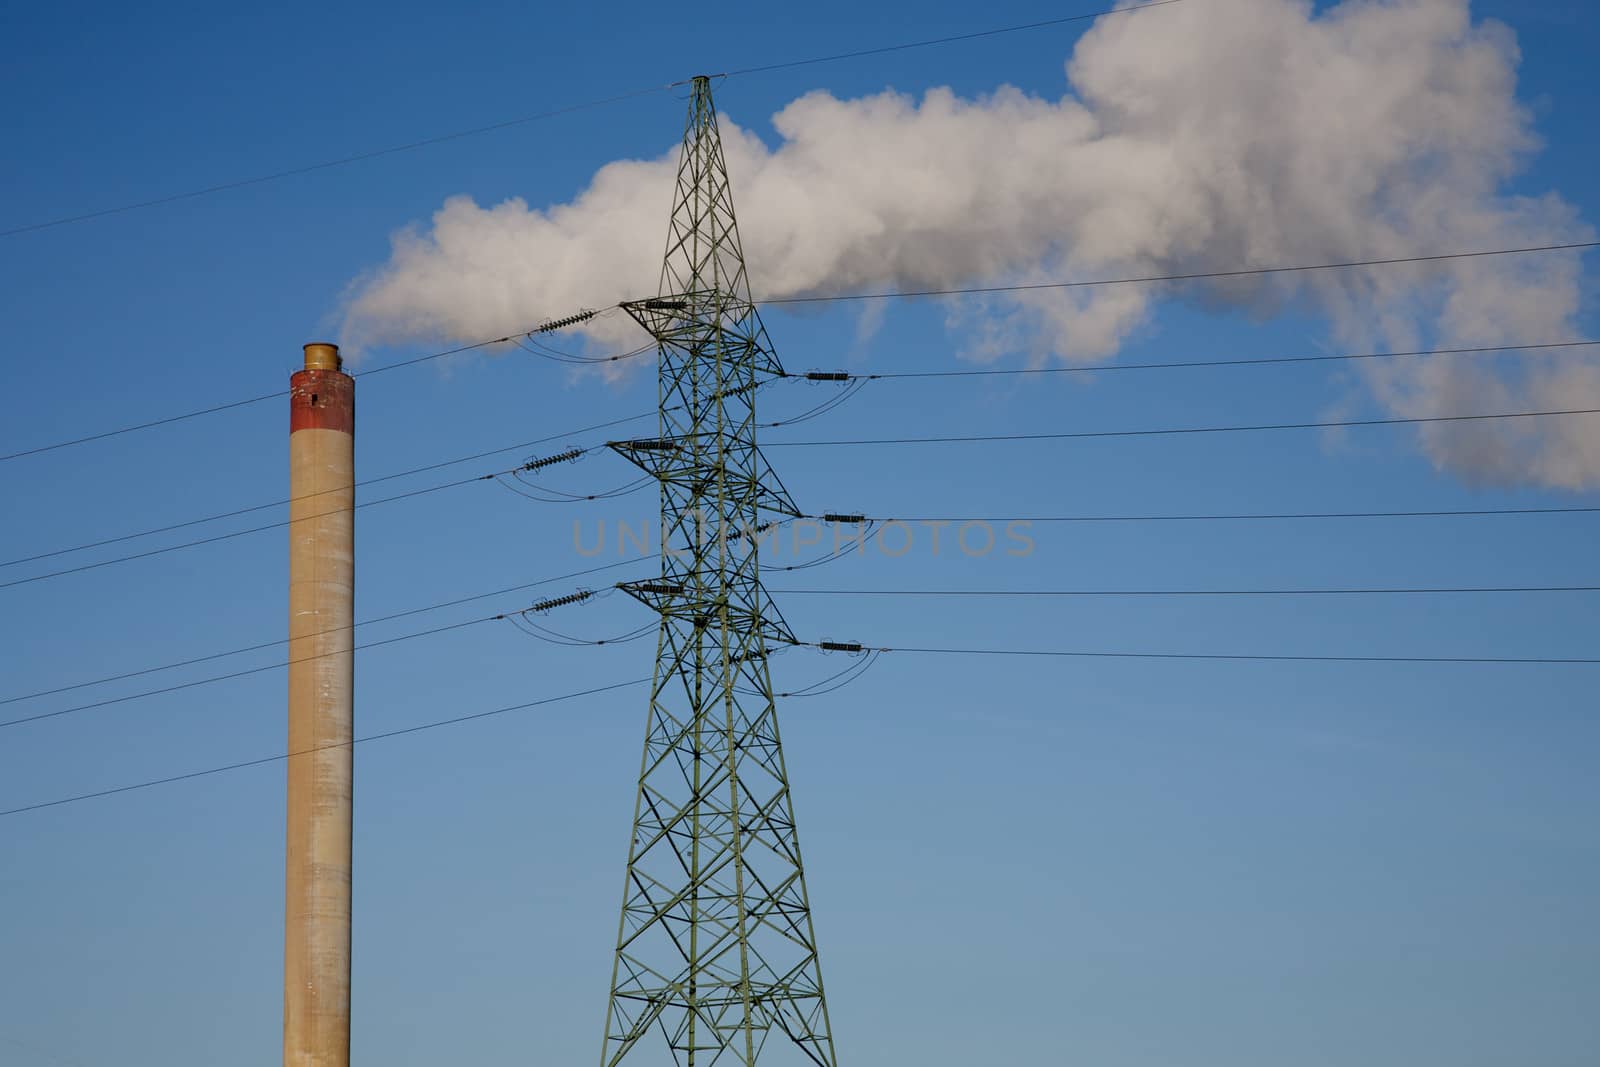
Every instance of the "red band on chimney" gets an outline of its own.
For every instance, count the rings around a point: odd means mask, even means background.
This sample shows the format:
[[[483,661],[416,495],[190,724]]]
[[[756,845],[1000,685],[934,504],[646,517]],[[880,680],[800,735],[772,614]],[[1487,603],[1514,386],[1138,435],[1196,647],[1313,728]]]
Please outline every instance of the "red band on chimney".
[[[291,433],[303,429],[330,429],[353,434],[354,412],[354,382],[352,377],[338,370],[310,369],[297,372],[291,377]]]

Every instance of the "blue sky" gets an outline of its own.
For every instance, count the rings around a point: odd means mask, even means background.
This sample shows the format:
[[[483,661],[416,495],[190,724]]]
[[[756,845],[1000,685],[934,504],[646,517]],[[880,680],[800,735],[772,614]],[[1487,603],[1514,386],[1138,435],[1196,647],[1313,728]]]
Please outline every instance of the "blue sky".
[[[1095,1063],[1102,1067],[1407,1065],[1575,1067],[1592,1059],[1600,990],[1593,667],[967,659],[888,654],[856,685],[781,709],[834,1024],[843,1063]],[[239,14],[214,5],[9,9],[0,19],[7,143],[0,229],[297,166],[711,71],[1060,16],[1060,5],[819,4],[697,21],[643,5],[547,11],[514,4],[366,9],[286,4]],[[567,202],[606,161],[660,155],[681,131],[683,102],[666,93],[403,154],[0,241],[9,396],[0,453],[283,388],[304,343],[335,332],[348,283],[386,258],[389,234],[455,195]],[[357,757],[354,1059],[370,1064],[581,1062],[597,1054],[644,710],[642,692],[627,690],[363,746]],[[273,765],[0,819],[0,1063],[245,1066],[275,1061],[280,1027],[283,773]],[[972,446],[773,448],[769,453],[802,508],[893,515],[994,516],[1600,506],[1596,494],[1474,487],[1433,469],[1405,428]],[[1594,584],[1594,515],[1039,527],[1027,558],[919,551],[768,578],[772,588],[1236,588]],[[797,633],[878,645],[1283,654],[1594,657],[1594,595],[921,601],[775,594]],[[285,538],[277,530],[1,590],[4,697],[273,640],[284,632]],[[1299,366],[874,383],[840,410],[769,440],[1243,424],[1382,415],[1348,369]],[[5,560],[284,498],[286,415],[277,401],[2,464]],[[653,407],[648,372],[611,384],[515,353],[394,372],[359,384],[357,470],[365,479],[552,435],[556,443],[375,486],[373,498],[501,468],[532,452],[601,439],[568,431]],[[284,676],[272,671],[0,730],[0,809],[282,752]],[[581,569],[572,526],[649,517],[649,494],[572,507],[535,503],[483,483],[360,511],[357,617],[377,617]],[[358,732],[385,731],[647,675],[649,643],[566,651],[488,622],[363,652],[356,663]],[[1599,15],[1569,4],[1478,2],[1473,12],[1511,25],[1523,51],[1518,92],[1545,144],[1512,189],[1560,193],[1593,223]],[[722,110],[771,140],[765,118],[804,92],[1064,90],[1061,67],[1080,26],[729,80],[717,90]],[[901,304],[864,340],[850,309],[765,315],[790,370],[961,368],[939,309]],[[1167,301],[1119,355],[1126,363],[1347,352],[1307,307],[1263,319]],[[7,719],[276,662],[268,651],[0,709]],[[527,606],[526,592],[363,629],[368,642]],[[550,621],[593,637],[642,626],[642,607],[616,595]],[[591,493],[632,477],[604,454],[550,476],[551,485]],[[779,687],[792,690],[844,664],[800,649],[774,662]],[[783,384],[762,405],[777,419],[830,394]],[[137,550],[277,520],[271,512],[128,545]],[[1577,332],[1600,329],[1587,303]]]

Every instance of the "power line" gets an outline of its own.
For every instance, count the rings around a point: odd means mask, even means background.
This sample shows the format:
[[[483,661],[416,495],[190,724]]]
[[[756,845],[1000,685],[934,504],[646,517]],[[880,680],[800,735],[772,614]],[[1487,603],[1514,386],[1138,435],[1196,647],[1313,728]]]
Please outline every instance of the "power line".
[[[1248,589],[1113,589],[1033,590],[979,589],[792,589],[772,588],[769,592],[793,595],[943,597],[1009,598],[1114,597],[1243,597],[1266,596],[1506,594],[1586,593],[1600,592],[1600,585],[1569,585],[1565,586],[1479,587],[1268,588]]]
[[[1490,346],[1306,356],[1130,363],[1110,363],[1090,365],[876,373],[826,372],[813,380],[840,381],[869,381],[915,379],[935,379],[1058,374],[1090,374],[1112,371],[1241,367],[1350,361],[1508,352],[1525,352],[1598,346],[1600,342],[1595,339],[1551,343]],[[812,374],[786,374],[788,380],[810,379]]]
[[[1283,364],[1421,356],[1557,349],[1600,345],[1600,341],[1585,340],[1557,343],[1428,350],[1388,353],[1371,353],[1294,357],[1271,357],[1258,359],[1129,364],[1110,364],[1092,367],[1061,367],[852,374],[848,372],[826,372],[830,381],[890,380],[927,378],[932,379],[1066,373],[1090,373],[1106,370],[1148,370]],[[116,543],[267,509],[291,502],[280,500],[210,516],[0,562],[2,568]],[[368,485],[548,442],[553,436],[534,441],[358,482],[357,486]],[[571,431],[568,435],[587,432],[655,416],[653,411]],[[792,374],[786,380],[803,380],[808,375]],[[419,359],[437,358],[432,354]],[[798,420],[782,420],[789,424]]]
[[[288,396],[289,390],[280,390],[127,426],[0,455],[0,463],[163,426],[207,415],[244,407]],[[404,361],[393,366],[379,367],[363,373],[369,374],[468,351],[499,343],[502,339],[463,346]]]
[[[244,407],[288,396],[289,390],[281,390],[214,405],[119,428],[95,433],[0,455],[1,463],[167,425],[207,415]],[[351,375],[356,379],[506,343],[541,332],[540,326],[525,332],[466,344],[371,368]]]
[[[0,590],[11,588],[205,545],[216,543],[251,534],[288,527],[296,520],[284,520],[272,523],[157,548],[0,583]],[[356,509],[413,498],[452,488],[495,478],[498,473],[470,477],[352,505]],[[305,519],[320,517],[314,514]],[[334,514],[332,510],[321,514]]]
[[[0,455],[0,463],[36,455],[55,450],[106,439],[112,437],[162,426],[206,415],[247,406],[288,395],[287,390],[283,390],[216,405],[113,430],[94,433],[80,437]]]
[[[880,522],[934,522],[949,523],[974,522],[1085,523],[1221,521],[1256,520],[1303,520],[1587,514],[1600,513],[1600,507],[1491,509],[1430,511],[1147,515],[907,518],[874,520]],[[169,663],[0,699],[0,706],[198,664],[287,644],[286,638]],[[364,620],[354,626],[363,627],[586,576],[636,564],[638,560],[625,560]],[[889,595],[906,592],[916,595],[941,595],[936,591],[852,590],[859,595]],[[982,591],[947,591],[944,595],[987,595]],[[834,592],[838,590],[787,590],[799,594]],[[1113,591],[1099,593],[1083,591],[1071,595],[1112,595]],[[1026,592],[1016,595],[1067,595]],[[823,521],[823,516],[811,516],[812,520]],[[1000,590],[992,595],[1011,595]],[[1152,596],[1160,591],[1144,591]],[[1194,590],[1181,595],[1194,595]]]
[[[893,522],[908,523],[1020,522],[1035,523],[1106,523],[1334,520],[1571,515],[1600,514],[1600,507],[1552,507],[1534,508],[1377,511],[1253,513],[1178,514],[1039,516],[896,517],[870,520],[882,524]],[[814,521],[828,521],[825,516],[807,516]]]
[[[67,715],[160,695],[164,695],[220,682],[234,680],[332,656],[371,649],[459,630],[485,623],[510,619],[515,613],[500,613],[493,615],[440,626],[425,630],[373,641],[344,650],[340,650],[278,662],[149,690],[107,698],[83,704],[1,721],[0,729],[61,717]],[[603,642],[578,642],[582,644],[607,644]],[[319,636],[311,633],[302,639]]]
[[[773,305],[906,298],[1180,281],[1431,262],[1600,247],[1600,242],[1581,243],[1339,263],[1233,270],[1188,274],[958,289],[780,298],[763,301]],[[0,455],[0,463],[253,404],[287,395],[285,391],[279,391],[130,426]],[[365,372],[369,374],[511,341],[517,334],[466,345]]]
[[[1588,592],[1600,591],[1600,587],[1565,586],[1561,587],[1453,587],[1447,588],[1188,590],[1072,590],[776,589],[772,591],[801,595],[920,596],[953,597],[1078,597],[1367,595],[1386,594],[1478,594]],[[261,666],[227,674],[1,722],[0,728],[36,721],[278,669],[303,659]],[[0,704],[12,703],[287,644],[288,640],[279,640],[43,691],[0,699]],[[401,612],[354,624],[365,626],[449,607],[634,564],[639,561],[627,560]],[[433,635],[507,617],[503,613],[356,646],[355,651]]]
[[[91,710],[159,695],[163,695],[224,681],[233,680],[331,656],[369,649],[458,630],[506,618],[505,613],[446,625],[426,630],[374,641],[345,650],[341,650],[249,668],[226,674],[188,681],[161,688],[108,698],[93,702],[7,720],[0,721],[0,729],[56,718],[83,711]]]
[[[1600,409],[1371,420],[1329,421],[1306,423],[1000,435],[967,435],[869,439],[766,442],[767,447],[859,446],[938,443],[970,443],[1131,437],[1345,427],[1354,427],[1541,417],[1600,413]],[[1004,521],[1092,522],[1267,520],[1358,518],[1447,517],[1593,513],[1597,508],[1468,509],[1453,511],[1412,511],[1242,515],[1100,516],[1017,518]],[[0,583],[1,590],[232,539],[240,536],[288,527],[293,520],[284,520]],[[473,476],[356,504],[358,508],[408,499],[477,482],[495,479],[513,471]],[[112,543],[275,506],[270,504],[97,542],[80,548]],[[372,480],[385,480],[465,461],[454,460]],[[0,564],[6,566],[79,550],[63,549]],[[511,451],[571,434],[563,434],[495,451]],[[986,521],[977,519],[886,519],[881,521]],[[601,428],[649,416],[641,414],[591,428]]]
[[[0,817],[4,817],[181,782],[233,771],[280,762],[342,745],[327,745],[284,754],[237,762],[158,779],[152,779],[108,789],[74,795],[0,811]],[[349,744],[363,744],[460,724],[648,683],[651,679],[641,678],[486,711],[355,738]]]
[[[1584,250],[1600,247],[1600,241],[1595,241],[1479,251],[1314,264],[1070,281],[959,288],[767,298],[759,302],[771,305],[801,304],[968,295],[1178,282],[1293,273],[1327,271],[1484,258],[1498,256]]]
[[[334,489],[288,498],[122,535],[0,562],[0,568],[8,567],[94,548],[101,547],[244,515],[343,491]],[[534,440],[417,467],[355,482],[351,488],[360,488],[510,452],[522,450],[553,441],[617,426],[647,418],[654,418],[656,413],[652,411],[595,424]],[[277,526],[267,526],[256,529],[271,529]],[[257,532],[249,529],[240,533]]]
[[[1109,431],[1088,431],[1049,433],[940,436],[863,439],[764,442],[764,447],[869,446],[911,444],[1006,442],[1252,432],[1309,429],[1344,428],[1519,419],[1600,413],[1600,408],[1544,411],[1406,418],[1355,420],[1332,420],[1315,422]]]
[[[527,124],[669,91],[684,83],[674,82],[635,89],[601,98],[486,125],[464,129],[396,145],[173,194],[0,230],[0,238],[4,238],[169,204],[263,184],[521,126]],[[825,56],[756,66],[726,72],[724,76],[741,76],[978,39],[1050,27],[1154,7],[1170,6],[1183,0],[1158,0],[1132,8],[1115,8],[1061,18]]]
[[[1108,659],[1276,662],[1343,663],[1533,665],[1600,665],[1600,658],[1509,657],[1452,657],[1317,655],[1215,654],[1158,652],[1089,651],[912,647],[892,647],[865,647],[861,650],[891,653],[944,655]],[[819,647],[815,642],[807,647]]]
[[[286,169],[253,177],[215,184],[165,196],[13,227],[0,232],[0,238],[4,238],[198,198],[222,192],[236,190],[449,142],[625,101],[670,90],[670,85],[656,85],[491,124],[438,135],[410,142]]]
[[[125,680],[285,645],[290,642],[286,638],[232,649],[156,666],[59,686],[51,689],[0,698],[0,706],[53,695],[112,682]],[[576,579],[597,573],[637,564],[641,560],[629,559],[551,577],[380,616],[354,623],[354,628],[360,628],[444,609],[559,582]],[[343,631],[343,627],[319,631],[303,636],[310,638]]]
[[[1106,9],[1099,11],[989,30],[860,50],[819,57],[767,64],[725,72],[721,77],[733,77],[788,69],[923,48],[952,43],[963,42],[1032,30],[1059,26],[1106,16],[1125,14],[1147,9],[1169,6],[1183,0],[1155,0],[1137,6]]]
[[[340,508],[297,519],[288,519],[140,552],[0,583],[0,590],[28,584],[224,541],[251,534],[289,527],[294,523],[336,513]],[[518,467],[443,483],[352,505],[356,509],[414,498],[452,488],[496,479],[521,471]]]
[[[348,650],[340,650],[278,662],[172,685],[167,687],[118,696],[80,705],[30,715],[0,722],[0,729],[56,718],[80,712],[231,680],[285,668],[297,664],[352,652],[362,651],[454,631],[494,621],[514,620],[515,613],[501,613],[464,621],[357,645]],[[609,642],[576,642],[572,644],[601,645]]]
[[[1354,663],[1544,665],[1598,665],[1600,660],[1575,658],[1307,656],[1209,654],[1044,650],[914,647],[876,647],[872,651],[909,654],[1081,658]],[[45,801],[0,811],[0,818],[284,761],[289,758],[339,746],[324,746],[292,753],[236,762],[178,775]],[[530,702],[356,738],[350,743],[361,744],[464,723],[554,703],[649,683],[650,678],[640,678]],[[807,647],[824,647],[820,643],[802,643]]]
[[[58,1051],[53,1052],[20,1040],[9,1035],[0,1035],[0,1039],[18,1048],[38,1056],[42,1056],[51,1062],[66,1067],[86,1067],[82,1060],[66,1056]]]
[[[945,518],[905,517],[874,520],[881,522],[948,522],[1005,521],[1055,523],[1308,520],[1517,516],[1593,514],[1599,507],[1460,509],[1454,510],[1228,514],[975,517]],[[767,442],[766,447],[998,442],[1058,439],[1105,438],[1384,425],[1600,413],[1600,409],[1430,418],[1116,431],[1096,431],[1050,434],[958,436],[857,440]],[[291,522],[285,520],[1,583],[0,590],[286,527]],[[281,505],[289,501],[279,501],[82,545],[0,563],[4,567],[199,524]],[[459,459],[446,461],[357,483],[365,485],[547,442],[562,437],[650,417],[647,413]],[[472,483],[495,479],[511,472],[498,472],[454,481],[353,505],[358,508],[416,497]],[[804,516],[815,521],[826,521],[826,516]]]

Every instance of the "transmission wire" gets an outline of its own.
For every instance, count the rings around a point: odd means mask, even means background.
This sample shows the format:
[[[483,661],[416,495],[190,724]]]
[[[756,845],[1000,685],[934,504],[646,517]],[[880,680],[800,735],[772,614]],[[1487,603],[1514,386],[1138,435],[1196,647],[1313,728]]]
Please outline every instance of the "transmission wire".
[[[1304,272],[1313,272],[1476,259],[1498,256],[1585,250],[1600,247],[1600,241],[1591,241],[1478,251],[1313,264],[1069,281],[906,291],[890,291],[767,298],[757,302],[769,305],[780,305],[919,298],[1179,282]]]
[[[1600,665],[1600,658],[1510,657],[1465,657],[1318,655],[1210,654],[1190,653],[1095,651],[893,646],[881,646],[872,650],[888,654],[896,653],[942,655],[1003,656],[1055,658],[1272,662],[1472,665]],[[803,647],[818,647],[817,643],[803,643]]]
[[[629,559],[476,594],[355,622],[351,627],[336,627],[301,635],[301,639],[308,639],[431,612],[619,568],[639,564],[639,560]],[[287,645],[289,640],[284,638],[160,665],[65,685],[46,690],[0,698],[0,706],[199,664],[238,655]]]
[[[7,720],[0,720],[0,729],[56,718],[80,712],[249,676],[308,662],[458,630],[505,618],[504,613],[450,624],[426,630],[374,641],[344,649],[278,662],[172,685],[167,687],[112,697],[93,702]]]
[[[184,192],[0,230],[0,238],[4,238],[183,201],[266,183],[457,140],[667,91],[671,85],[657,85],[491,124],[444,134],[402,144],[287,169],[250,178],[221,183]]]
[[[190,419],[288,396],[290,390],[281,390],[236,401],[220,404],[154,420],[0,455],[0,463],[166,425]],[[351,378],[360,378],[509,342],[538,330],[535,326],[531,331],[471,343],[414,357],[351,374]],[[603,314],[614,309],[608,307],[598,314]]]
[[[511,446],[356,482],[349,487],[327,490],[202,518],[0,563],[0,567],[7,567],[211,522],[294,503],[299,501],[401,478],[478,459],[524,449],[576,434],[607,428],[656,416],[651,412],[615,420]],[[297,519],[281,521],[57,571],[0,584],[1,589],[198,546],[259,532],[286,527],[295,521],[303,521],[343,512],[343,507]],[[459,486],[515,474],[523,468],[519,467],[510,470],[475,476],[378,499],[354,503],[352,508],[361,508],[423,495]]]
[[[1481,258],[1496,256],[1600,248],[1600,241],[1565,244],[1336,263],[1231,270],[1172,275],[936,290],[825,295],[768,299],[763,302],[772,305],[908,298],[1152,283],[1251,276],[1308,271],[1317,271]],[[287,395],[282,391],[132,426],[2,455],[3,462],[169,423]],[[444,355],[511,341],[517,334],[485,341],[407,361],[405,365]]]
[[[1237,367],[1304,364],[1365,360],[1511,352],[1524,352],[1599,346],[1598,340],[1575,340],[1563,342],[1451,348],[1306,356],[1130,363],[1107,363],[1087,365],[975,369],[932,371],[844,373],[847,381],[883,381],[913,379],[939,379],[1057,374],[1092,374],[1105,371],[1154,370]],[[787,379],[806,379],[803,374],[786,374]]]
[[[1588,593],[1600,592],[1600,585],[1565,585],[1561,586],[1335,588],[1177,589],[1103,589],[1038,590],[996,589],[865,589],[859,588],[803,589],[769,588],[768,593],[792,595],[943,597],[1049,598],[1068,597],[1187,597],[1313,596],[1462,595]]]
[[[926,378],[930,379],[1068,373],[1092,373],[1104,370],[1144,370],[1289,364],[1402,357],[1557,349],[1600,345],[1600,341],[1586,340],[1544,344],[1483,347],[1231,360],[1099,365],[1091,367],[1055,367],[849,374],[848,382]],[[281,500],[1,562],[1,568],[103,546],[255,512],[293,502]],[[545,443],[565,435],[555,436],[356,482],[357,487],[373,484],[497,454]],[[1407,512],[1313,515],[1306,518],[1397,517],[1424,515],[1535,514],[1589,509],[1493,509],[1464,512]],[[654,411],[567,432],[579,434],[656,416]],[[765,424],[768,428],[797,423],[832,409],[826,403],[802,415]],[[1138,521],[1137,517],[1118,518],[1040,519],[1029,521]],[[783,380],[806,380],[803,374],[789,374]],[[1154,516],[1150,520],[1188,518],[1183,516]],[[1290,518],[1302,516],[1270,515],[1262,518]],[[296,499],[305,499],[319,494],[307,494]],[[1253,516],[1223,516],[1227,518],[1247,518]]]
[[[563,701],[649,683],[651,678],[640,678],[519,704],[364,736],[343,744],[325,745],[284,754],[237,762],[196,771],[22,806],[0,812],[0,818],[28,812],[160,786],[243,769],[275,763],[325,750],[352,746],[470,722]]]
[[[795,68],[986,38],[1036,29],[1048,28],[1108,16],[1126,14],[1146,9],[1163,7],[1182,2],[1184,0],[1152,0],[1135,6],[1110,8],[1098,11],[994,29],[905,43],[859,50],[827,56],[767,64],[728,71],[715,77],[735,77]]]
[[[494,123],[249,178],[226,182],[160,197],[0,230],[0,238],[4,238],[188,200],[419,149],[668,91],[685,83],[679,81],[626,91],[610,96]],[[1168,6],[1183,0],[1157,0],[1132,8],[1116,8],[1067,17],[826,56],[763,65],[726,72],[719,77],[740,76],[965,41],[1049,27],[1152,7]]]
[[[1404,418],[1353,420],[1332,420],[1315,422],[1109,431],[1089,431],[1018,434],[969,435],[801,441],[767,441],[762,447],[870,446],[912,444],[1006,442],[1176,435],[1409,425],[1600,414],[1600,409],[1569,409],[1542,411]]]
[[[1111,523],[1312,520],[1419,518],[1571,515],[1600,513],[1600,507],[1571,507],[1482,509],[1341,512],[1173,514],[979,517],[893,517],[868,520],[881,524],[896,522],[903,523],[1023,522],[1030,523]],[[823,515],[805,516],[814,521],[827,521]]]

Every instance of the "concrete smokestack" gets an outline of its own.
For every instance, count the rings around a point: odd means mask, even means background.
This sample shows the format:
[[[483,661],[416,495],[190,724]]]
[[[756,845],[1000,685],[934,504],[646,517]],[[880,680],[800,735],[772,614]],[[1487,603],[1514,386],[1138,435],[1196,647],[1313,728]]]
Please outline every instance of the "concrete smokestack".
[[[289,637],[285,973],[283,1067],[347,1067],[349,1061],[353,740],[353,453],[354,381],[342,371],[337,346],[330,344],[304,345],[304,368],[291,377]]]

